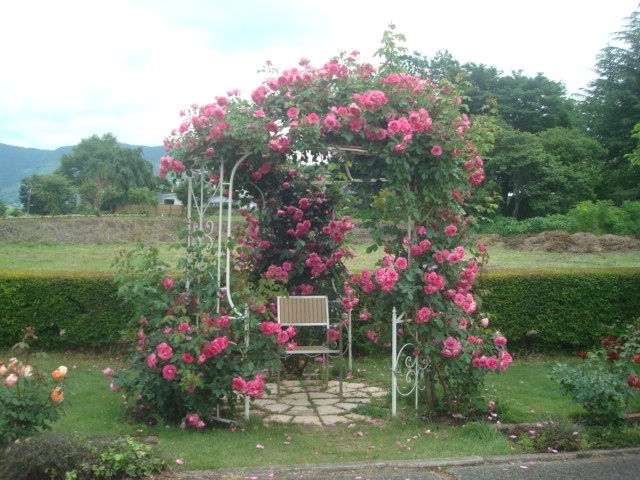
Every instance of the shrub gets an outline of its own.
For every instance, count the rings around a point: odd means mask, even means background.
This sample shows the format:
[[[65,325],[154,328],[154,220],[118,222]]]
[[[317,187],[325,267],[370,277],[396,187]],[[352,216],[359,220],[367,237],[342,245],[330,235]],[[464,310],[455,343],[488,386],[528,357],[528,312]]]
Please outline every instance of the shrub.
[[[579,356],[584,360],[578,366],[570,366],[566,364],[558,364],[553,367],[552,378],[558,382],[562,393],[571,395],[573,402],[581,404],[587,412],[582,421],[587,424],[594,424],[617,427],[626,425],[629,405],[640,385],[637,374],[640,361],[640,324],[629,327],[627,335],[617,338],[612,336],[601,338],[602,348],[590,353],[581,352]]]
[[[519,445],[526,453],[554,453],[581,450],[583,443],[582,429],[578,426],[565,419],[545,421],[533,424],[521,424],[508,428],[505,432],[509,438]]]
[[[11,358],[6,365],[0,360],[0,377],[4,380],[0,388],[0,446],[31,435],[40,430],[50,429],[50,424],[59,418],[64,402],[63,384],[67,374],[67,367],[61,366],[49,375],[29,363],[29,347],[26,340],[36,339],[33,330],[28,328],[25,335],[25,341],[19,343],[12,349],[21,352],[26,352],[24,362],[20,361],[17,357]]]
[[[97,463],[99,459],[98,454],[86,440],[76,435],[52,434],[40,434],[9,446],[4,453],[4,460],[0,467],[0,478],[4,478],[16,480],[55,480],[67,478],[66,474],[77,470],[80,465]],[[89,475],[77,475],[76,478],[80,479],[89,478]]]
[[[99,479],[141,479],[165,469],[167,465],[152,446],[128,436],[114,439],[93,438],[89,439],[69,434],[42,434],[12,445],[5,450],[3,462],[0,466],[0,477],[15,480],[59,480],[74,479],[78,480]]]
[[[3,272],[0,276],[0,320],[3,334],[0,340],[0,347],[10,347],[19,341],[26,326],[33,326],[38,333],[38,347],[47,350],[59,350],[83,348],[88,349],[110,348],[118,344],[122,331],[131,315],[130,311],[117,297],[117,288],[109,278],[103,275],[40,273]]]
[[[518,221],[518,220],[512,217],[497,217],[494,223],[482,226],[481,233],[492,233],[507,237],[511,236],[557,230],[563,230],[569,232],[573,232],[578,231],[578,225],[575,219],[567,215],[554,214],[544,217],[534,217]]]
[[[578,231],[592,233],[597,235],[606,234],[626,235],[632,233],[627,229],[629,213],[626,211],[615,206],[613,202],[608,200],[601,200],[594,202],[586,201],[578,204],[569,212],[569,216],[574,219],[577,225]],[[630,211],[633,208],[629,207]]]
[[[606,270],[548,272],[544,271],[534,272],[513,271],[506,273],[487,273],[479,276],[479,287],[483,293],[482,309],[491,314],[493,325],[509,338],[511,345],[537,352],[586,349],[597,345],[599,336],[619,335],[624,333],[628,319],[636,317],[638,307],[637,292],[640,288],[640,272],[636,269],[624,269]]]

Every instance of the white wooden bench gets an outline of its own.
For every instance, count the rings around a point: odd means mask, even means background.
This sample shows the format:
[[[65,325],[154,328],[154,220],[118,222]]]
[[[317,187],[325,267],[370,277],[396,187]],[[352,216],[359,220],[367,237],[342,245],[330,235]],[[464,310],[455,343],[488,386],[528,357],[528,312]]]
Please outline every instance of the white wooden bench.
[[[306,355],[316,357],[322,355],[325,372],[324,380],[325,390],[328,386],[329,364],[328,359],[329,355],[339,356],[340,381],[339,386],[340,398],[343,394],[342,335],[342,323],[339,324],[340,334],[337,346],[333,349],[329,338],[330,321],[328,300],[328,296],[282,296],[277,298],[277,315],[278,323],[283,326],[293,326],[297,331],[301,328],[308,327],[320,328],[325,330],[325,343],[316,345],[297,345],[293,348],[285,351],[285,355]],[[280,397],[280,369],[278,369],[277,390],[277,397]]]

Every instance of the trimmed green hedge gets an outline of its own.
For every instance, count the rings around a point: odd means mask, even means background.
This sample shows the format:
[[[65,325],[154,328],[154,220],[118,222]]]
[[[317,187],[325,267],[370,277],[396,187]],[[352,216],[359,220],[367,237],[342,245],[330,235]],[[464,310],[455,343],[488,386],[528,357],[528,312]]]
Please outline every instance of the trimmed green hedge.
[[[478,279],[476,293],[482,297],[481,309],[492,317],[492,325],[508,337],[510,346],[540,352],[587,349],[596,344],[599,336],[622,334],[625,326],[640,317],[640,269],[616,269],[612,270],[583,270],[556,272],[531,272],[485,273]],[[73,274],[5,272],[0,274],[0,348],[9,347],[21,340],[24,327],[33,326],[39,339],[34,348],[52,350],[109,348],[117,345],[132,315],[131,310],[117,297],[117,287],[108,275]]]
[[[507,336],[511,345],[542,352],[557,350],[582,350],[594,346],[602,335],[618,335],[624,332],[624,326],[634,322],[640,315],[640,269],[614,269],[610,270],[583,270],[556,272],[531,272],[485,273],[478,279],[477,284],[482,297],[482,311],[491,314],[492,326]]]
[[[1,272],[0,280],[0,347],[11,347],[23,338],[23,329],[27,326],[33,326],[38,340],[32,344],[34,348],[51,350],[80,349],[97,349],[115,346],[120,341],[121,333],[132,316],[131,310],[117,297],[117,288],[108,275],[101,275],[46,273],[38,274],[18,272]]]

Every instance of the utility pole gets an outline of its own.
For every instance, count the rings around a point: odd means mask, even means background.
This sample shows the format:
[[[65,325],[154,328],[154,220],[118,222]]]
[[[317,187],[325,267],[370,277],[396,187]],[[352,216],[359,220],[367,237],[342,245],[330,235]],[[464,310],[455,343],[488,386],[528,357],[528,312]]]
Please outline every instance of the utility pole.
[[[32,186],[33,185],[29,184],[27,186],[27,209],[26,214],[27,218],[29,216],[30,208],[30,199],[32,190]]]

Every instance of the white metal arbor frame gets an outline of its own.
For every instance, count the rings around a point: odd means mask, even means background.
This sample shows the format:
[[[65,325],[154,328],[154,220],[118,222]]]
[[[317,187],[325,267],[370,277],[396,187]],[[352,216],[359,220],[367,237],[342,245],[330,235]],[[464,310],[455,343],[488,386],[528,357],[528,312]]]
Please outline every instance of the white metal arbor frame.
[[[198,169],[192,169],[188,181],[187,220],[188,224],[188,234],[187,241],[189,248],[196,244],[205,246],[211,249],[216,249],[218,259],[216,277],[211,279],[216,283],[218,291],[223,293],[231,309],[231,316],[244,320],[245,336],[245,346],[249,343],[249,334],[248,311],[239,312],[236,308],[232,294],[231,275],[231,252],[228,242],[232,235],[232,210],[234,179],[239,166],[250,156],[246,153],[234,163],[229,174],[229,178],[225,179],[225,163],[221,160],[218,172],[218,183],[210,194],[208,186],[212,185],[209,179],[211,172],[206,170],[203,165]],[[221,200],[218,205],[218,215],[217,232],[215,222],[206,219],[207,210],[213,205],[212,199],[216,197]],[[248,420],[250,416],[250,402],[249,395],[244,396],[244,417]],[[216,303],[216,313],[221,313],[221,299],[219,294]],[[225,259],[224,280],[223,274],[221,258]],[[231,422],[219,417],[219,411],[217,420],[225,422]],[[226,216],[224,209],[226,204],[227,208]],[[189,290],[189,283],[185,287]]]
[[[208,192],[207,186],[212,184],[209,180],[211,172],[201,168],[192,170],[188,180],[187,218],[189,235],[187,240],[190,247],[197,243],[216,250],[218,260],[224,258],[225,269],[223,279],[222,262],[218,261],[215,281],[219,291],[223,293],[226,300],[231,308],[233,316],[245,320],[245,344],[250,343],[249,335],[248,312],[238,312],[233,297],[231,270],[231,250],[228,243],[232,235],[232,208],[235,176],[239,168],[250,155],[246,153],[234,162],[227,180],[224,161],[221,161],[218,171],[218,181],[212,193]],[[429,366],[426,360],[420,362],[417,356],[407,354],[408,349],[413,347],[412,343],[403,344],[398,351],[397,338],[398,325],[412,321],[404,318],[405,312],[398,316],[395,307],[392,314],[392,416],[397,416],[397,395],[406,396],[414,394],[415,409],[418,407],[419,391],[425,389],[418,384]],[[348,352],[348,371],[353,370],[352,348],[352,316],[349,310],[347,319],[348,323],[346,352]],[[213,221],[205,219],[208,209],[213,205],[212,199],[216,197],[223,201],[218,202],[218,216],[217,229]],[[405,387],[399,386],[398,379],[403,375],[400,371],[400,360],[404,355]],[[244,415],[247,420],[250,416],[250,405],[249,396],[244,396]],[[221,300],[218,295],[216,310],[220,314]],[[411,231],[411,221],[409,220],[407,227],[409,235]],[[349,181],[359,181],[352,178],[347,170]]]

